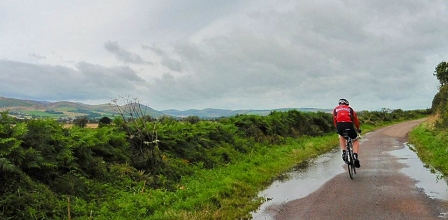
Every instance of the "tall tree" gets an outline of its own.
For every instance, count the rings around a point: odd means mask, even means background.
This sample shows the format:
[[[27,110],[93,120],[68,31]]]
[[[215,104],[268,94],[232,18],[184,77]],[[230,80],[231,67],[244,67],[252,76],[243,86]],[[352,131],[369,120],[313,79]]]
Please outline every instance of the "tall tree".
[[[436,76],[439,81],[441,86],[447,85],[448,83],[448,62],[444,61],[442,61],[437,65],[433,74],[434,75]]]

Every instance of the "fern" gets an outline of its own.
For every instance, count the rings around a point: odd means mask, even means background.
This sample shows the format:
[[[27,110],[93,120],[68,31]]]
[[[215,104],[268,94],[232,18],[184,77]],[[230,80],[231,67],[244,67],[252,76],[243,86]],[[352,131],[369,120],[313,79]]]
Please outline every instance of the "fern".
[[[6,158],[0,158],[0,171],[4,172],[8,172],[13,173],[17,171],[17,167]]]

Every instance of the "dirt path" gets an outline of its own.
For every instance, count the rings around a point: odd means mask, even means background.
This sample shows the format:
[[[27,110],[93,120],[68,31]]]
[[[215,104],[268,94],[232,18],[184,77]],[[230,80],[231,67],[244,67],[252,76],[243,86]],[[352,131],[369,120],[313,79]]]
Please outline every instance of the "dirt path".
[[[398,171],[405,165],[398,163],[398,159],[387,152],[403,147],[409,130],[425,120],[416,120],[387,127],[365,135],[361,144],[360,154],[361,166],[354,180],[350,180],[347,173],[343,173],[328,181],[319,189],[313,193],[303,198],[289,202],[277,208],[278,212],[274,218],[280,220],[287,219],[376,219],[441,219],[440,213],[446,213],[448,209],[448,203],[429,198],[414,185],[416,181]]]

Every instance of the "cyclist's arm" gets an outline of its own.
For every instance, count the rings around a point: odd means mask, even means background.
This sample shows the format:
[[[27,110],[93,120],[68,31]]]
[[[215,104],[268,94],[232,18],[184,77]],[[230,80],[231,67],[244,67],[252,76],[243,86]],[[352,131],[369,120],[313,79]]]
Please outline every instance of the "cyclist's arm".
[[[336,109],[334,109],[333,112],[333,121],[335,128],[337,124],[337,116]]]
[[[355,126],[357,129],[358,131],[360,128],[360,123],[355,111],[353,111],[353,122]]]

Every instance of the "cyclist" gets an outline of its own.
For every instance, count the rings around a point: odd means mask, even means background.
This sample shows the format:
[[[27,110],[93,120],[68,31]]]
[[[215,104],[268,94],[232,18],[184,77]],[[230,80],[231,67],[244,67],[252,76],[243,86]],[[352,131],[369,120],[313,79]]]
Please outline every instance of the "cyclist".
[[[333,112],[333,116],[334,124],[337,129],[337,133],[339,134],[339,140],[342,151],[342,158],[347,164],[346,147],[346,139],[342,135],[345,129],[350,129],[348,135],[353,141],[354,163],[355,167],[360,168],[360,163],[358,157],[359,145],[358,136],[357,132],[361,133],[360,125],[359,120],[357,116],[355,111],[349,106],[349,102],[347,99],[341,98],[338,103],[339,105],[334,108]],[[355,129],[356,126],[356,131]]]

